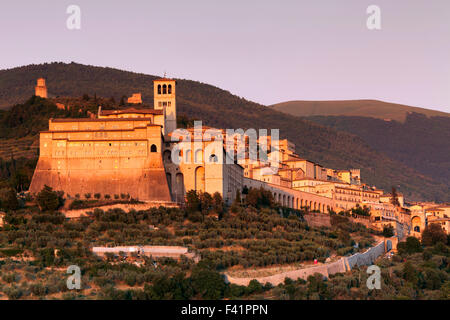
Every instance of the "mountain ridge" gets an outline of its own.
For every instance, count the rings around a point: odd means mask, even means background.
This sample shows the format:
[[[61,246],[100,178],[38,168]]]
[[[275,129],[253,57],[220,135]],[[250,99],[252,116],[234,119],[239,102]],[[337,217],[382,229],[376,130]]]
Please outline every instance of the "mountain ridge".
[[[442,111],[416,107],[400,104],[368,99],[361,99],[359,100],[339,100],[317,101],[296,100],[283,102],[268,106],[275,110],[295,116],[309,117],[312,116],[356,116],[371,117],[386,120],[395,120],[400,122],[404,122],[408,113],[416,113],[423,114],[429,117],[435,116],[450,117],[450,114]]]

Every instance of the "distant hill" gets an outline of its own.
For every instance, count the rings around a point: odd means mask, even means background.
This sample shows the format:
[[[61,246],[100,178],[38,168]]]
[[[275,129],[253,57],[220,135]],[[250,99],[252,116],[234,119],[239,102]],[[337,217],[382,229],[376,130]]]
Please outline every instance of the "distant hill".
[[[429,117],[433,116],[450,117],[449,113],[442,112],[433,110],[373,100],[346,100],[338,101],[292,101],[280,103],[270,106],[275,110],[296,116],[308,117],[311,116],[343,116],[366,117],[371,117],[386,120],[395,120],[400,122],[404,122],[408,113],[416,113],[423,114]]]
[[[195,81],[178,79],[177,84],[178,111],[191,119],[201,119],[205,125],[223,128],[251,128],[280,129],[280,137],[290,139],[296,146],[296,151],[302,156],[330,168],[342,169],[349,168],[361,168],[363,180],[370,184],[387,190],[396,185],[408,198],[418,200],[422,199],[442,201],[450,201],[450,190],[448,182],[439,181],[381,153],[368,145],[363,139],[353,134],[320,125],[313,122],[279,112],[267,107],[236,96],[225,90]],[[52,64],[35,65],[0,71],[0,106],[6,107],[18,103],[22,104],[1,115],[2,131],[23,129],[24,121],[16,128],[3,119],[17,119],[15,112],[33,118],[33,113],[25,113],[28,107],[25,103],[33,94],[35,82],[38,77],[46,77],[49,94],[54,97],[82,97],[85,93],[91,97],[103,97],[109,100],[119,101],[122,96],[129,96],[135,92],[141,92],[144,103],[152,105],[153,97],[152,81],[157,77],[114,69],[89,66],[77,64],[51,63]],[[44,128],[46,124],[39,122]]]
[[[428,117],[422,114],[416,113],[409,113],[404,122],[392,121],[385,121],[368,117],[338,116],[319,116],[307,117],[306,119],[331,127],[335,129],[348,132],[359,136],[373,148],[388,155],[391,158],[401,162],[410,167],[441,182],[446,183],[450,180],[450,117]]]

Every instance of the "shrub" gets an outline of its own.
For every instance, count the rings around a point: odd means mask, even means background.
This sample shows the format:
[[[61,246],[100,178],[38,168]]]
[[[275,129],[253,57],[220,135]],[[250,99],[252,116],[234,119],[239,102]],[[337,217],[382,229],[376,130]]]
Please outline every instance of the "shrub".
[[[435,223],[432,223],[426,227],[422,234],[422,241],[423,245],[428,246],[432,246],[438,243],[438,242],[442,242],[444,245],[447,241],[447,236],[445,232],[440,225]]]
[[[31,293],[37,296],[45,296],[48,292],[48,288],[42,284],[40,283],[35,283],[30,286]]]
[[[410,254],[423,251],[420,242],[417,238],[413,237],[408,237],[405,242],[402,242],[398,243],[397,247],[399,254]]]
[[[17,210],[19,207],[19,202],[17,198],[17,195],[15,190],[11,188],[5,188],[0,190],[0,207],[6,210]]]
[[[386,224],[383,228],[383,233],[382,231],[383,236],[387,238],[395,236],[394,235],[394,229],[392,225],[387,225],[386,227]]]
[[[41,210],[44,211],[52,211],[56,210],[63,204],[62,193],[56,192],[50,187],[46,185],[45,185],[43,189],[39,192],[36,199],[38,203]]]
[[[215,270],[208,269],[197,265],[193,270],[191,276],[192,286],[195,292],[201,295],[205,299],[213,299],[215,300],[223,298],[226,285],[223,276]]]
[[[247,294],[262,293],[264,290],[263,286],[258,281],[254,279],[255,280],[251,280],[247,288],[246,287]]]

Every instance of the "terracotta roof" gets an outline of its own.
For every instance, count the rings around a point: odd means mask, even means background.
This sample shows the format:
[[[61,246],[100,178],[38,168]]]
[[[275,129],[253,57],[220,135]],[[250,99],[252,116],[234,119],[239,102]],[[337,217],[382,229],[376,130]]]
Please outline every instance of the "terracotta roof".
[[[95,118],[62,118],[50,119],[52,123],[59,122],[102,122],[123,121],[152,121],[152,118],[148,118],[144,117],[146,118],[105,118],[101,119]]]
[[[313,163],[312,161],[305,159],[299,158],[295,158],[297,159],[290,159],[282,161],[283,162],[294,162],[303,161],[307,161]]]
[[[154,82],[163,81],[176,81],[176,80],[168,78],[161,78],[153,80]]]
[[[136,129],[145,129],[145,127],[133,127],[135,128],[125,129],[90,129],[70,130],[52,130],[40,131],[40,133],[75,133],[94,132],[100,132],[98,131],[106,132],[104,131],[111,132],[128,132],[132,131]],[[152,124],[148,124],[147,126],[156,127],[163,127],[160,125]]]
[[[132,113],[145,114],[163,114],[163,110],[147,109],[142,109],[130,108],[126,108],[128,109],[110,110],[101,110],[101,115],[105,115],[124,114]]]

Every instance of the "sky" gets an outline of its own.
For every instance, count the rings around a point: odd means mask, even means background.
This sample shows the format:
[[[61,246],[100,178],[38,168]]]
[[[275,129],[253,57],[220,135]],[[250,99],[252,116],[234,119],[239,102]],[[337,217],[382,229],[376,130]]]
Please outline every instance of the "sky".
[[[89,0],[16,0],[0,2],[0,69],[54,61],[71,62],[110,67],[153,75],[162,75],[166,72],[168,77],[196,80],[219,87],[244,98],[267,105],[292,100],[375,99],[450,112],[450,0],[275,0],[172,0],[168,1],[138,0],[117,1]],[[371,30],[366,26],[369,15],[366,10],[371,4],[380,7],[381,30]],[[81,29],[71,30],[67,27],[69,5],[77,5],[81,11]]]

